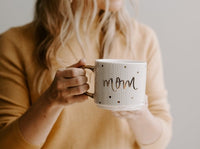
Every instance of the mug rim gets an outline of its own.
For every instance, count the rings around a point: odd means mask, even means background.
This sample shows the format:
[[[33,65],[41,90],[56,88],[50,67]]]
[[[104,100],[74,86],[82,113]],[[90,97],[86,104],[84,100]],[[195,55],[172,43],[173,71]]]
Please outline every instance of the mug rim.
[[[146,64],[146,61],[142,61],[141,59],[141,61],[137,60],[136,62],[136,60],[124,59],[96,59],[96,62],[108,63],[111,64],[109,63],[122,64]]]

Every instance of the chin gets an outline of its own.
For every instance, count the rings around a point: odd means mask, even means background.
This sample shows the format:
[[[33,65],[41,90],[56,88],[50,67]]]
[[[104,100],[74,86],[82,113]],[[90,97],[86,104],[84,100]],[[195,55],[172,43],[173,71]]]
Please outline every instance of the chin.
[[[114,2],[111,1],[109,10],[113,12],[117,12],[118,11],[122,8],[123,2],[121,1],[112,1]]]
[[[122,7],[111,7],[110,6],[109,11],[114,12],[118,12],[121,8]]]
[[[123,4],[123,0],[110,0],[109,11],[113,12],[117,12],[118,11],[122,8]],[[104,2],[100,1],[99,4],[99,8],[103,10],[105,10],[105,6]]]

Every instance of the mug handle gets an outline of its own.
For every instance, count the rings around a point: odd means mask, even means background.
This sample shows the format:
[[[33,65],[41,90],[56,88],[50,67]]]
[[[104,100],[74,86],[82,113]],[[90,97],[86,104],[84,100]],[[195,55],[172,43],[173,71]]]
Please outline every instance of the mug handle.
[[[90,65],[86,65],[81,67],[84,69],[88,69],[92,71],[93,72],[94,72],[95,66]],[[85,92],[84,94],[92,98],[94,98],[94,93]]]

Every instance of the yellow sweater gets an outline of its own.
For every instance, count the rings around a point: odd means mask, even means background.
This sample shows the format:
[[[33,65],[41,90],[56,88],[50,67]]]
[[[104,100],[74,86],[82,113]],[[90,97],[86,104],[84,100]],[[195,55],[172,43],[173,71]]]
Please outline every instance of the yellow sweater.
[[[3,149],[64,149],[141,149],[164,149],[170,140],[171,134],[171,117],[169,111],[169,106],[167,100],[167,93],[164,84],[163,78],[161,56],[158,42],[155,33],[149,28],[144,25],[134,22],[134,37],[133,41],[134,49],[125,52],[121,43],[116,41],[116,47],[105,56],[105,58],[117,58],[124,59],[143,60],[147,61],[148,66],[147,75],[147,85],[146,92],[149,102],[149,109],[153,115],[159,118],[163,127],[162,133],[159,139],[152,144],[144,145],[138,143],[126,120],[117,118],[109,111],[97,108],[92,99],[90,99],[82,103],[67,106],[62,112],[57,120],[44,145],[38,146],[31,145],[24,139],[19,129],[18,122],[18,118],[38,99],[39,95],[33,87],[33,81],[38,70],[38,67],[33,56],[33,52],[35,49],[34,28],[32,24],[29,24],[21,27],[13,28],[0,35],[0,148]],[[63,59],[66,66],[69,66],[85,56],[87,64],[94,64],[95,59],[99,58],[99,52],[95,47],[95,43],[91,42],[91,47],[86,51],[84,51],[85,55],[78,45],[76,40],[72,38],[70,42],[71,47],[68,47],[62,50],[59,54],[61,59]],[[94,81],[92,72],[88,72],[89,83],[91,87],[90,91],[93,91]],[[46,87],[44,84],[43,89],[47,87],[52,81],[46,81]],[[116,38],[115,40],[120,40],[120,38]],[[47,80],[52,80],[47,77]]]

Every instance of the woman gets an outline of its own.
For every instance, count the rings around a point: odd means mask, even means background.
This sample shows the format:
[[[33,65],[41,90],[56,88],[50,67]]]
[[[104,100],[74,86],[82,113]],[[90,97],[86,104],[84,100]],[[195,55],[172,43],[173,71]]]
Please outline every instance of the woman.
[[[140,24],[128,16],[124,7],[125,0],[37,0],[34,21],[24,26],[11,29],[0,36],[0,142],[0,148],[39,149],[39,148],[50,149],[66,149],[70,148],[75,149],[162,149],[166,147],[169,141],[171,133],[171,118],[169,111],[163,79],[161,57],[157,39],[153,31],[144,25]],[[93,65],[96,58],[105,58],[142,60],[148,62],[147,85],[146,93],[149,101],[149,106],[136,111],[117,112],[113,113],[109,111],[97,108],[92,100],[84,94],[90,87],[90,91],[93,91],[93,74],[85,72],[81,67],[87,64]]]

